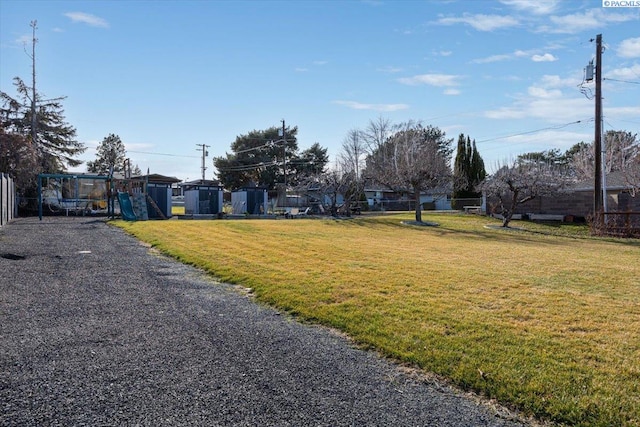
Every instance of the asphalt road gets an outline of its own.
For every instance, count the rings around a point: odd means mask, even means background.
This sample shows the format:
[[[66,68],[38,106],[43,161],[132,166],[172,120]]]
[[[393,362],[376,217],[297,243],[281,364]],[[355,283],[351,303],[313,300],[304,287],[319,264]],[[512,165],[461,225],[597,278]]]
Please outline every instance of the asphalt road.
[[[197,270],[153,253],[132,237],[96,218],[45,217],[42,222],[35,218],[19,218],[0,229],[0,426],[524,426],[507,412],[420,375],[415,374],[368,351],[358,349],[345,338],[327,328],[302,324],[254,301],[238,287],[217,283]]]

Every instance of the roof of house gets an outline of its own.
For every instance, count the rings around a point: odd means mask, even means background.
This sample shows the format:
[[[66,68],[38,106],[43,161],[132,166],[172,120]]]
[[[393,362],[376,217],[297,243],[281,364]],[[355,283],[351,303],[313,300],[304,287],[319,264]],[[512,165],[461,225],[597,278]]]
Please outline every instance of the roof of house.
[[[625,190],[630,188],[629,184],[625,180],[624,174],[620,171],[617,171],[606,174],[606,186],[607,190]],[[593,177],[591,179],[580,181],[569,187],[570,190],[577,191],[593,191],[595,184]]]

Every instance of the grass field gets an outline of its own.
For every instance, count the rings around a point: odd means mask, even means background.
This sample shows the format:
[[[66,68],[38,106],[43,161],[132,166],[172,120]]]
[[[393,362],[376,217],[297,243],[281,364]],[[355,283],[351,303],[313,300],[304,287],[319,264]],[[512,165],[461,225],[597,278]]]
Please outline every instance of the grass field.
[[[411,214],[362,217],[351,220],[326,219],[114,222],[119,226],[167,254],[206,270],[218,279],[251,288],[258,299],[304,319],[340,329],[362,345],[446,378],[463,389],[472,390],[545,420],[581,426],[640,426],[640,241],[590,238],[585,227],[539,225],[517,222],[511,225],[527,230],[506,230],[485,227],[497,223],[486,217],[450,214],[425,214],[423,220],[437,222],[439,227],[404,226],[400,221],[413,219]]]

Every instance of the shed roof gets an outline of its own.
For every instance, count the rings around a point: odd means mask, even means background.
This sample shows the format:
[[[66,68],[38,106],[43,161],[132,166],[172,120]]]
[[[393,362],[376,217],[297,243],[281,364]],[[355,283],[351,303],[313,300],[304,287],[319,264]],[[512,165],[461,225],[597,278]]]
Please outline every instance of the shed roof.
[[[175,177],[171,177],[158,174],[149,174],[147,175],[135,176],[131,179],[145,179],[149,181],[147,182],[154,183],[171,184],[181,182],[181,180]]]

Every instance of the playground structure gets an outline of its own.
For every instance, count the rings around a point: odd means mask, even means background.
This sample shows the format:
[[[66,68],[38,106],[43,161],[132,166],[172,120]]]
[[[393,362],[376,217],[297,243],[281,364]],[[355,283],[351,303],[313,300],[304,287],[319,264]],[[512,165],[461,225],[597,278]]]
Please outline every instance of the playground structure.
[[[51,214],[64,213],[69,216],[69,213],[87,215],[85,214],[109,213],[108,192],[109,177],[96,175],[45,174],[39,174],[38,179],[38,212],[41,219],[45,208]]]
[[[175,178],[164,177],[157,175],[148,175],[139,177],[125,178],[103,175],[73,174],[39,174],[38,179],[38,208],[40,220],[44,213],[50,214],[99,215],[105,215],[113,218],[120,214],[124,220],[144,220],[152,218],[166,219],[171,217],[171,183],[179,181]]]

